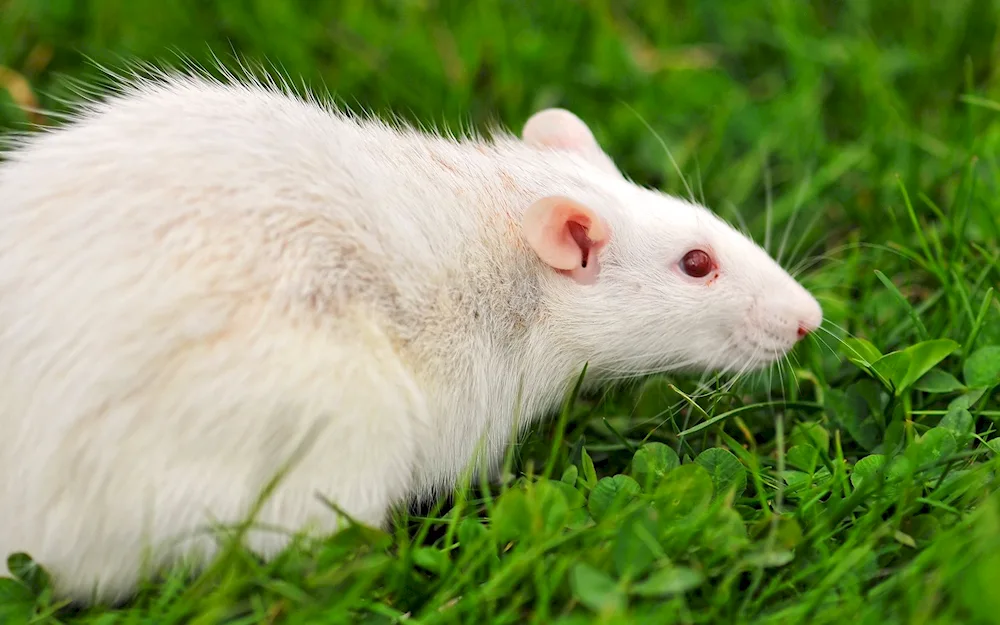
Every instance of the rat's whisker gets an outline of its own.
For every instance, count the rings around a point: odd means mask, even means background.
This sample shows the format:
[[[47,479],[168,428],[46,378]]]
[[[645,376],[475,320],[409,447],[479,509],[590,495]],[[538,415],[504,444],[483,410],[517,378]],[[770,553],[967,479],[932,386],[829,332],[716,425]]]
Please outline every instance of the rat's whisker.
[[[742,212],[732,201],[725,201],[724,206],[728,207],[730,211],[734,214],[738,223],[738,228],[744,236],[753,241],[753,237],[750,231],[749,227],[742,214]]]
[[[779,264],[782,264],[783,255],[790,233],[803,204],[806,191],[811,180],[811,175],[807,175],[805,180],[800,184],[794,205],[792,214],[786,225],[782,240],[776,259]],[[813,211],[813,220],[804,233],[800,235],[798,244],[792,251],[791,256],[793,257],[801,244],[809,234],[813,226],[818,220],[821,213],[818,211]]]
[[[752,358],[747,360],[736,373],[724,386],[721,392],[724,393],[729,393],[744,376],[749,369],[753,366],[755,361],[757,360],[758,348],[755,348]]]
[[[795,371],[798,366],[798,360],[792,353],[786,354],[785,358],[794,388],[797,395],[801,390],[801,382],[799,378],[795,373]]]
[[[785,394],[787,389],[785,377],[784,364],[784,359],[777,359],[775,362],[777,366],[777,370],[779,383],[779,388],[781,389],[781,393]]]
[[[773,220],[773,203],[771,179],[771,171],[766,157],[762,157],[765,183],[765,231],[764,250],[771,255],[771,243]]]
[[[813,340],[819,341],[821,345],[826,347],[833,355],[838,357],[838,359],[840,355],[828,344],[826,340],[816,333],[812,333]]]
[[[699,197],[701,204],[706,205],[707,203],[706,197],[704,191],[699,159],[698,160],[697,154],[694,154],[694,161],[696,173],[696,177],[698,185]]]
[[[789,270],[789,274],[795,277],[805,269],[813,265],[821,260],[833,263],[844,263],[843,259],[837,257],[840,253],[857,249],[870,249],[883,252],[886,252],[903,259],[909,260],[909,257],[900,250],[886,245],[863,242],[852,242],[843,244],[832,248],[822,255],[815,256],[810,258],[808,252],[800,265],[805,265]],[[825,237],[816,242],[809,250],[813,249],[833,233],[830,233]]]
[[[819,222],[819,214],[817,212],[809,223],[805,232],[800,235],[799,241],[790,254],[788,264],[791,266],[800,266],[811,258],[819,257],[817,258],[825,259],[829,262],[842,260],[832,258],[830,253],[819,255],[814,254],[815,250],[827,242],[832,236],[834,232],[827,232],[816,239],[806,250],[802,251],[800,260],[794,260],[799,257],[802,244]]]
[[[850,332],[845,328],[839,325],[831,320],[827,319],[824,323],[824,325],[829,325],[838,330],[844,333],[848,338],[852,338],[857,339],[858,337]],[[843,341],[834,334],[827,328],[823,328],[821,324],[820,329],[822,329],[832,336],[836,337],[839,341]]]
[[[630,109],[649,131],[660,145],[668,157],[676,172],[680,178],[685,188],[692,203],[697,202],[693,191],[687,180],[673,156],[671,151],[661,136],[645,119],[640,113],[627,103],[624,103],[626,107]]]
[[[767,370],[767,384],[765,385],[766,393],[767,398],[769,402],[773,401],[772,391],[773,385],[773,380],[776,368],[777,367],[769,367]]]
[[[825,333],[829,336],[833,338],[839,344],[843,344],[844,340],[841,337],[834,333],[828,328],[821,326],[816,329]],[[814,335],[818,337],[820,335],[816,334]]]
[[[863,359],[863,356],[854,348],[844,340],[839,337],[829,330],[825,328],[820,327],[821,330],[825,331],[828,335],[832,337],[839,342],[839,344],[845,347],[851,351],[853,355],[857,356],[859,358]]]

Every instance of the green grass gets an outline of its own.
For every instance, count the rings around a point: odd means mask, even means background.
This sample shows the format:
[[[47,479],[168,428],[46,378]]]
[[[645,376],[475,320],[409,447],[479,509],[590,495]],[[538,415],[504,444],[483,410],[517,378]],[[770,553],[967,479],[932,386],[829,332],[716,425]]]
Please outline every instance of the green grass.
[[[660,376],[569,401],[563,414],[537,426],[511,456],[510,480],[466,490],[436,508],[402,517],[391,535],[357,527],[319,544],[299,544],[266,566],[234,547],[193,584],[179,572],[146,588],[127,606],[74,611],[52,603],[42,571],[17,561],[23,580],[0,582],[0,619],[5,623],[585,623],[1000,623],[1000,496],[998,492],[1000,400],[1000,160],[1000,7],[986,0],[931,0],[580,2],[482,0],[471,2],[202,1],[0,0],[0,83],[0,125],[21,130],[31,118],[12,104],[32,93],[44,108],[60,109],[74,81],[97,76],[85,57],[118,67],[124,57],[175,62],[174,50],[203,63],[239,55],[274,66],[345,103],[438,126],[483,128],[497,120],[517,129],[532,112],[549,104],[570,107],[592,125],[599,140],[633,179],[683,195],[691,194],[746,228],[818,295],[827,316],[825,329],[772,371],[738,381]]]

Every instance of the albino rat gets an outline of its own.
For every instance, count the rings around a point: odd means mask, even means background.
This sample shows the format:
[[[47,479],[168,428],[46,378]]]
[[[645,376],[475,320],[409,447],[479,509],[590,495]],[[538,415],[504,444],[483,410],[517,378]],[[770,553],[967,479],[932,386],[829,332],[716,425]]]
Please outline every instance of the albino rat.
[[[590,382],[667,370],[740,370],[764,366],[781,357],[823,319],[818,302],[760,248],[704,208],[633,184],[618,171],[580,118],[557,108],[535,114],[521,137],[448,138],[354,116],[262,84],[175,75],[133,81],[104,103],[90,102],[67,126],[20,139],[0,167],[0,557],[24,550],[50,571],[57,593],[82,601],[123,599],[133,591],[145,561],[154,571],[186,554],[199,563],[212,555],[216,543],[205,535],[177,542],[210,524],[242,522],[262,489],[287,463],[294,462],[257,520],[290,531],[334,531],[338,519],[323,497],[363,523],[384,526],[393,507],[449,489],[469,465],[495,469],[517,428],[552,411],[588,362]],[[265,558],[285,546],[287,534],[264,530],[249,533],[248,545]]]

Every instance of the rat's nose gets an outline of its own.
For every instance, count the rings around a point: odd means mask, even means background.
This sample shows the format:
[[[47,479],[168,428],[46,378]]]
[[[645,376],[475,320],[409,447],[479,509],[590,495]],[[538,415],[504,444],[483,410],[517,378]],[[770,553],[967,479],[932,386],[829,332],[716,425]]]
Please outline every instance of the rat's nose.
[[[797,310],[795,315],[798,319],[797,332],[797,340],[801,340],[818,329],[823,320],[823,311],[819,304],[813,296],[803,289],[801,290],[805,297],[797,303]]]
[[[818,324],[810,320],[800,320],[797,329],[797,339],[800,340],[804,338],[809,334],[817,330]]]

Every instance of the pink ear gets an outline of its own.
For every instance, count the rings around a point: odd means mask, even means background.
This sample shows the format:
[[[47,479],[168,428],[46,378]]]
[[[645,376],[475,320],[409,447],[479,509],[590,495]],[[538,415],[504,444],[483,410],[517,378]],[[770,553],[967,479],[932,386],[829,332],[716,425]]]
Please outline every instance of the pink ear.
[[[609,230],[605,222],[587,206],[566,197],[551,196],[536,201],[526,210],[522,223],[526,240],[541,260],[555,269],[570,276],[580,283],[590,284],[595,281],[599,272],[598,252],[609,240]]]
[[[612,161],[600,147],[589,128],[581,119],[568,110],[557,108],[549,108],[534,114],[526,123],[522,132],[522,137],[525,142],[536,147],[542,147],[572,151],[584,156],[593,163],[609,173],[620,175],[619,171]]]

